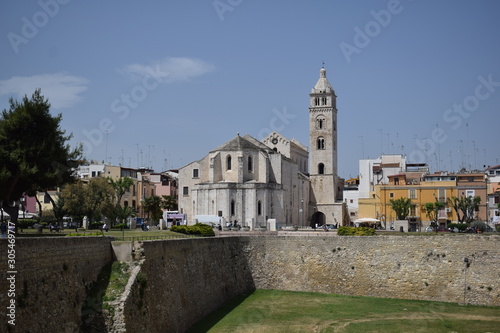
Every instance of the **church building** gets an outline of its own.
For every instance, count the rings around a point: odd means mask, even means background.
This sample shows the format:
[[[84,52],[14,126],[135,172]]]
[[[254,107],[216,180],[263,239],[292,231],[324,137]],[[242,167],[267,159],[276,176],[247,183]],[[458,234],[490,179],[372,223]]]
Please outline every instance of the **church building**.
[[[310,149],[294,139],[290,140],[275,131],[261,141],[247,134],[243,136],[237,135],[229,141],[214,149],[201,159],[190,163],[179,170],[179,212],[185,214],[189,225],[196,223],[197,216],[206,215],[222,217],[223,221],[251,227],[266,226],[269,219],[274,219],[281,226],[287,225],[308,226],[327,224],[343,225],[343,219],[348,217],[344,214],[345,206],[342,202],[342,186],[337,174],[337,118],[336,95],[326,77],[326,71],[323,67],[320,71],[320,77],[310,94],[309,120],[310,136]]]

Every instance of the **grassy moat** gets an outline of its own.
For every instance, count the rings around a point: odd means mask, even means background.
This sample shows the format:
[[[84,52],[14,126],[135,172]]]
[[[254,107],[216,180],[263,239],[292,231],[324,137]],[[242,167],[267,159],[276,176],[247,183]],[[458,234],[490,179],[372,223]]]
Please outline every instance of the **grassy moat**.
[[[347,333],[370,332],[398,333],[433,332],[464,332],[471,333],[500,332],[500,307],[464,306],[452,303],[364,297],[355,297],[314,293],[270,290],[258,290],[249,295],[236,298],[204,319],[191,329],[189,333],[204,332],[257,332],[261,333],[292,332],[343,332]]]

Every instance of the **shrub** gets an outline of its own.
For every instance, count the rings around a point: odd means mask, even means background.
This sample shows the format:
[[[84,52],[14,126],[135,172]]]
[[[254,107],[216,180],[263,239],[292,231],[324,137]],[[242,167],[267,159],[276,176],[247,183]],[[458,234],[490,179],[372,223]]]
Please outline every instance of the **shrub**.
[[[178,232],[186,234],[191,234],[207,236],[214,236],[214,232],[211,226],[205,224],[199,223],[194,224],[196,225],[186,226],[187,225],[173,226],[169,229],[174,232]]]
[[[36,219],[18,219],[17,227],[21,229],[32,228],[34,224],[38,223]]]
[[[363,227],[350,227],[343,226],[339,227],[338,232],[337,234],[341,236],[371,236],[375,234],[375,229],[371,228]]]
[[[466,229],[469,225],[468,223],[450,223],[449,222],[448,227],[452,229],[456,228],[461,232],[465,231]]]
[[[473,226],[475,229],[483,232],[486,231],[487,227],[486,223],[478,220],[471,223],[470,225],[471,229]]]
[[[90,223],[89,229],[98,229],[105,223],[101,222],[94,222]]]

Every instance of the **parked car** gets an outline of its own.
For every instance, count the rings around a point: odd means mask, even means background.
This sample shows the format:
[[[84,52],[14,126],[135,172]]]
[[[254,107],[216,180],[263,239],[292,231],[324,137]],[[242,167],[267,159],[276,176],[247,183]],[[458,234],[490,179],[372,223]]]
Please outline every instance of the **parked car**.
[[[434,230],[434,228],[430,226],[426,227],[424,231],[427,232],[433,232]]]

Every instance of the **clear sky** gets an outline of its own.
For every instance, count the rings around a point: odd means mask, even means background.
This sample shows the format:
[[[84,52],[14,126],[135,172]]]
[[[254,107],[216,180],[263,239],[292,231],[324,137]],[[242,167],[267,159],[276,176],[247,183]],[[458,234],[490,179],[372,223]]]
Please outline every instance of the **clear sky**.
[[[308,146],[308,120],[309,92],[316,82],[323,62],[338,97],[338,123],[339,175],[348,178],[358,175],[358,159],[378,157],[382,153],[406,154],[411,162],[427,162],[433,170],[457,170],[461,167],[474,168],[500,164],[500,2],[496,0],[406,0],[348,1],[344,0],[284,1],[243,0],[95,1],[42,0],[38,1],[9,1],[0,2],[0,109],[7,108],[9,96],[19,99],[39,87],[52,105],[52,112],[63,114],[62,128],[73,134],[72,145],[83,141],[87,158],[133,167],[150,165],[157,171],[180,167],[202,157],[237,134],[250,134],[260,140],[273,129]]]

